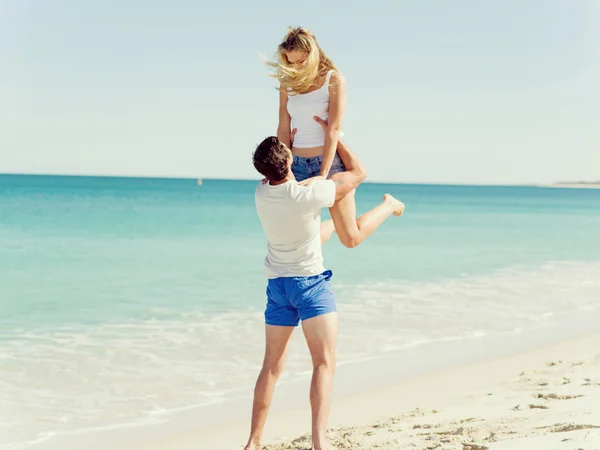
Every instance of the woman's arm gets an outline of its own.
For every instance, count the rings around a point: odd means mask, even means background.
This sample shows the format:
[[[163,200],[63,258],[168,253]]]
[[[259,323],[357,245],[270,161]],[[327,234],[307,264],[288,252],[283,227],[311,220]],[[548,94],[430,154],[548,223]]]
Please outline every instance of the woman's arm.
[[[289,148],[291,149],[291,141],[290,137],[291,131],[291,118],[287,110],[288,95],[284,90],[280,89],[279,104],[279,122],[277,130],[277,138]]]
[[[324,150],[320,174],[327,179],[335,154],[346,106],[346,89],[345,80],[342,74],[336,71],[331,74],[331,84],[329,87],[329,95],[328,128],[325,135]]]

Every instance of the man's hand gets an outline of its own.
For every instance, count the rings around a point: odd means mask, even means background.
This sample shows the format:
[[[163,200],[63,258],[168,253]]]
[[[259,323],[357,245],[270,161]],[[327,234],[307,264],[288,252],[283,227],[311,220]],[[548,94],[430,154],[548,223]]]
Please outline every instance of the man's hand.
[[[325,120],[317,116],[313,116],[313,119],[320,124],[325,132],[327,131],[328,127],[328,121]]]
[[[313,116],[313,119],[320,124],[325,132],[327,132],[328,128],[328,121],[325,120],[317,116]],[[343,135],[344,135],[343,132],[340,131],[339,135],[339,139],[340,141]]]

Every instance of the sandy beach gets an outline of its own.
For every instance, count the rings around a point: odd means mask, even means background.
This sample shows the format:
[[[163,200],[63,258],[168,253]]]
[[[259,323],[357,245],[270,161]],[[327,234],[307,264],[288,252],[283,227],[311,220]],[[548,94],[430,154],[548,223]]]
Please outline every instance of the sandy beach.
[[[541,349],[480,364],[464,366],[355,398],[348,398],[338,402],[332,413],[331,442],[339,450],[360,449],[525,450],[583,449],[600,450],[600,334],[590,336]],[[307,428],[306,418],[300,420],[297,412],[273,417],[268,428],[265,450],[310,450],[310,437],[306,434],[291,435],[295,423],[298,428]],[[236,449],[242,447],[225,441],[244,428],[220,429],[221,437],[212,433],[185,441],[174,441],[169,445],[150,448],[192,449],[194,442],[204,442],[203,448]]]
[[[337,395],[331,415],[329,437],[337,450],[403,449],[476,450],[536,450],[573,449],[600,450],[600,334],[596,333],[527,351],[492,359],[475,364],[464,364],[409,380],[393,386],[386,386],[358,395]],[[65,450],[80,448],[93,449],[186,450],[197,449],[230,450],[242,449],[248,432],[248,419],[220,425],[201,421],[188,413],[166,425],[148,426],[86,434],[44,443],[32,448]],[[307,406],[293,409],[274,408],[269,418],[265,434],[264,450],[310,450],[310,414]],[[244,417],[249,410],[247,398],[239,404]]]
[[[364,426],[347,426],[334,429],[330,434],[333,444],[339,449],[402,449],[406,448],[459,450],[576,449],[600,449],[600,353],[587,359],[549,360],[533,369],[523,371],[501,383],[490,385],[489,389],[477,389],[452,404],[440,401],[439,409],[429,407],[412,409]],[[305,435],[291,441],[265,447],[270,450],[302,450],[311,448],[309,436]],[[451,389],[452,379],[438,380]]]

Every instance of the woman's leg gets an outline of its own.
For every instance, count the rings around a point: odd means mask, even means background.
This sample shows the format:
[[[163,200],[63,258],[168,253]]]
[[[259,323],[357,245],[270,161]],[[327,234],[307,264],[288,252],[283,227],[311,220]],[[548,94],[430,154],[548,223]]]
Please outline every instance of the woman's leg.
[[[330,219],[328,220],[322,221],[320,227],[320,237],[321,245],[322,245],[328,241],[335,230],[333,221]]]
[[[330,210],[336,232],[342,244],[349,248],[353,248],[361,243],[391,215],[400,216],[404,210],[404,204],[389,194],[384,194],[382,203],[356,219],[356,208],[354,192],[352,192],[336,202]],[[358,179],[360,183],[366,177],[366,173],[358,157],[345,144],[340,141],[337,151],[347,171],[336,172],[331,178],[353,183]]]
[[[349,248],[355,247],[361,243],[391,215],[400,216],[404,210],[404,204],[389,194],[384,194],[382,203],[356,219],[356,207],[354,194],[350,193],[338,201],[330,210],[336,232],[343,245]]]

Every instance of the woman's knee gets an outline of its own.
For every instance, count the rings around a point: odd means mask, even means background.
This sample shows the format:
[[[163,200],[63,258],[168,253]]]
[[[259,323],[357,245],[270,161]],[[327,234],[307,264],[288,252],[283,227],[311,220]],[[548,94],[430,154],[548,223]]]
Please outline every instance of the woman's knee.
[[[337,224],[334,220],[335,230],[338,235],[340,241],[345,247],[349,248],[353,248],[359,245],[361,241],[360,231],[355,218],[354,221],[348,220],[339,221]],[[351,193],[347,195],[352,195]]]
[[[358,232],[354,233],[355,232],[345,233],[339,233],[338,231],[338,234],[340,241],[345,247],[350,248],[354,248],[360,244],[361,240]]]

